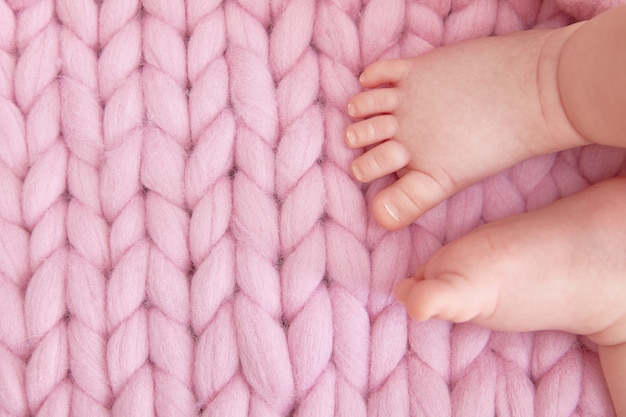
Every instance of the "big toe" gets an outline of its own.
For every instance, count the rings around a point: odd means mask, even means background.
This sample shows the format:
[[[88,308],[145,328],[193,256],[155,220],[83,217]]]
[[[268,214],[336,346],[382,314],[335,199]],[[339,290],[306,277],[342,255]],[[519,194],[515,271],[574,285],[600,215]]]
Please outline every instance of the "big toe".
[[[492,303],[490,303],[490,291],[482,291],[470,281],[461,276],[448,274],[440,276],[434,279],[407,279],[399,282],[395,290],[396,298],[405,305],[408,313],[414,320],[423,321],[433,318],[441,319],[457,323],[470,322],[474,320],[479,320],[490,314]]]
[[[374,215],[379,224],[389,230],[397,230],[410,224],[429,210],[449,197],[451,193],[433,177],[423,172],[409,169],[399,179],[383,190],[376,196],[373,202],[373,209]]]

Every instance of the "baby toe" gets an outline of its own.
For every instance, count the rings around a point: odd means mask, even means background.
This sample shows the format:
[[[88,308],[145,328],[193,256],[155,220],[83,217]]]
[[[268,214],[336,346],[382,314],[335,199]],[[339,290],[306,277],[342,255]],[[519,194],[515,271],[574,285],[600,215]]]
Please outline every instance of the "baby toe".
[[[450,321],[456,323],[474,322],[490,314],[493,309],[491,300],[494,292],[492,288],[484,288],[484,285],[476,285],[460,275],[447,274],[431,279],[416,280],[409,288],[410,283],[399,283],[400,288],[395,291],[404,292],[403,301],[409,315],[416,320],[423,321],[434,318]]]
[[[427,211],[446,199],[451,193],[431,176],[419,171],[410,169],[405,171],[403,176],[386,188],[378,193],[373,202],[373,210],[378,223],[390,230],[397,230],[410,224]]]
[[[393,59],[391,60],[383,60],[375,62],[367,67],[360,76],[359,81],[365,87],[372,88],[389,83],[393,84],[399,82],[409,72],[411,64],[409,60],[403,59]]]
[[[409,162],[409,155],[405,148],[399,143],[393,140],[389,140],[384,142],[370,150],[355,160],[352,165],[352,169],[355,177],[360,181],[365,182],[369,182],[394,172],[406,166]]]
[[[351,148],[359,148],[375,144],[392,137],[397,133],[398,128],[398,124],[395,116],[389,115],[381,115],[352,124],[346,130],[346,141]]]
[[[364,92],[358,94],[351,99],[348,105],[348,114],[354,118],[361,118],[373,116],[378,114],[391,113],[396,109],[399,103],[398,91],[393,88],[384,88]]]
[[[455,299],[457,298],[453,287],[447,281],[431,280],[422,280],[414,283],[400,282],[396,292],[404,291],[403,298],[403,302],[410,317],[418,321],[425,321],[434,318],[440,318],[446,320],[450,320],[453,314],[450,310],[450,306],[454,304]]]

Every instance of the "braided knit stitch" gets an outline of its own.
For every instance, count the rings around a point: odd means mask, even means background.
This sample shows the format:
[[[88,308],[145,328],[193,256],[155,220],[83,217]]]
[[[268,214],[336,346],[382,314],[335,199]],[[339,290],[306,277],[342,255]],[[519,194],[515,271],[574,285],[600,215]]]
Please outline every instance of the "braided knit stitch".
[[[141,154],[143,146],[143,124],[145,117],[145,104],[142,92],[141,67],[142,60],[141,43],[142,28],[141,20],[137,14],[140,6],[137,2],[123,2],[112,0],[102,3],[100,8],[99,31],[101,51],[99,58],[100,82],[100,92],[103,108],[103,133],[106,158],[101,173],[100,195],[104,214],[110,226],[109,242],[112,266],[107,282],[106,313],[108,336],[106,350],[107,367],[113,399],[109,407],[112,415],[132,414],[139,416],[152,415],[154,408],[154,388],[152,368],[148,360],[149,345],[148,326],[148,312],[145,304],[150,245],[146,238],[146,202],[140,178]]]
[[[10,415],[25,415],[28,410],[25,383],[25,367],[30,349],[26,335],[24,316],[24,290],[29,281],[31,274],[29,262],[29,231],[23,220],[21,196],[25,177],[28,171],[28,159],[24,115],[15,100],[13,79],[15,75],[16,58],[16,14],[4,0],[0,5],[0,75],[0,116],[3,128],[0,132],[0,141],[4,146],[0,147],[0,187],[3,191],[0,201],[0,292],[2,299],[0,306],[0,382],[0,403],[3,411]]]
[[[320,162],[324,137],[324,129],[321,105],[317,100],[319,93],[319,62],[311,46],[315,14],[315,2],[310,0],[273,3],[273,19],[275,23],[270,36],[270,64],[276,85],[281,137],[276,153],[276,188],[280,209],[281,276],[283,317],[287,329],[287,341],[294,375],[295,395],[303,400],[296,412],[304,416],[332,415],[334,394],[328,382],[335,374],[330,362],[332,351],[332,312],[328,287],[324,283],[326,260],[326,243],[322,222],[325,189]]]
[[[62,23],[60,42],[60,55],[62,60],[60,90],[61,94],[61,124],[63,136],[70,152],[68,166],[67,192],[71,197],[67,211],[67,230],[70,253],[68,259],[66,292],[68,313],[71,318],[68,325],[70,368],[74,383],[72,406],[77,415],[106,415],[112,396],[106,367],[105,352],[107,333],[105,310],[105,299],[106,277],[110,266],[109,239],[109,228],[103,213],[99,193],[100,171],[103,158],[104,146],[102,134],[102,112],[99,103],[98,72],[96,50],[98,43],[97,23],[99,10],[93,1],[61,1],[56,4],[57,15]]]
[[[224,7],[218,3],[212,4],[202,1],[189,1],[187,5],[189,40],[187,56],[190,88],[189,105],[192,150],[187,164],[185,182],[187,203],[192,212],[189,235],[189,246],[192,262],[196,269],[191,281],[191,327],[197,339],[193,369],[193,387],[198,402],[205,415],[224,415],[247,416],[248,391],[240,374],[232,298],[235,285],[235,243],[229,226],[232,213],[232,184],[229,173],[233,168],[233,148],[235,136],[235,121],[228,104],[230,82],[225,58],[226,40]],[[232,398],[239,398],[238,407],[233,404]]]
[[[145,62],[142,71],[143,94],[146,106],[146,121],[144,125],[144,147],[142,156],[141,179],[145,192],[146,228],[151,245],[148,263],[147,297],[150,305],[149,316],[150,361],[153,366],[154,378],[154,412],[161,416],[192,415],[196,409],[192,386],[193,338],[189,331],[190,311],[188,278],[191,266],[188,246],[189,216],[184,195],[185,168],[190,142],[188,106],[186,93],[187,85],[186,44],[186,4],[182,1],[169,1],[147,0],[142,2],[143,12],[143,54]]]
[[[25,226],[30,232],[30,268],[32,272],[25,289],[24,308],[24,318],[30,353],[25,371],[25,390],[30,413],[61,415],[68,413],[71,387],[68,378],[68,345],[66,321],[65,276],[67,265],[66,225],[67,201],[65,196],[67,179],[68,157],[66,148],[60,135],[60,100],[58,79],[59,65],[59,27],[54,19],[54,1],[40,1],[18,11],[16,33],[16,45],[19,55],[15,71],[15,99],[25,118],[26,141],[30,166],[22,188],[22,212]]]
[[[393,284],[430,258],[440,247],[479,226],[513,214],[534,210],[607,178],[626,173],[623,150],[594,146],[533,158],[485,180],[448,199],[402,231],[388,232],[377,225],[370,213],[371,200],[391,179],[363,186],[353,181],[349,164],[359,154],[344,145],[347,100],[361,90],[356,78],[366,65],[378,59],[413,55],[466,39],[539,27],[557,27],[591,17],[623,0],[559,0],[0,0],[0,416],[352,416],[610,416],[612,412],[593,343],[561,332],[503,333],[440,321],[413,323],[392,297]]]
[[[281,415],[289,412],[294,390],[294,383],[286,336],[283,326],[278,265],[280,257],[278,222],[278,205],[275,196],[275,151],[279,133],[275,87],[269,67],[269,41],[267,33],[271,22],[270,2],[228,2],[225,9],[227,32],[230,48],[226,55],[232,77],[230,87],[234,110],[239,120],[236,132],[235,157],[236,171],[233,183],[233,227],[237,241],[235,257],[238,290],[235,294],[235,326],[243,376],[248,382],[250,392],[249,415]]]

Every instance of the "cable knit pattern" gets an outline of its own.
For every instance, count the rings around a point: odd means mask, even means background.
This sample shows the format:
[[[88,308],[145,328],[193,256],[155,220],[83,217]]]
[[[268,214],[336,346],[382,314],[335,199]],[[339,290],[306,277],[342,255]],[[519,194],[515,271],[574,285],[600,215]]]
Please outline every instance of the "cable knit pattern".
[[[106,334],[105,300],[106,279],[110,264],[108,239],[109,229],[103,214],[99,191],[100,171],[104,150],[102,132],[102,110],[99,104],[98,71],[96,49],[98,42],[98,9],[96,4],[89,0],[75,2],[67,0],[56,2],[56,12],[62,24],[60,38],[61,76],[60,80],[61,104],[61,125],[63,137],[69,150],[67,181],[70,198],[67,211],[67,236],[70,247],[70,253],[68,258],[66,295],[67,301],[70,368],[74,383],[72,406],[76,415],[105,415],[111,399],[111,392],[105,358]]]
[[[141,159],[144,141],[145,99],[142,89],[141,67],[143,63],[142,44],[142,22],[139,15],[140,6],[137,1],[108,0],[101,3],[99,21],[100,52],[99,67],[100,94],[103,107],[103,133],[106,158],[102,167],[100,192],[104,215],[110,225],[109,241],[112,266],[107,283],[106,308],[108,338],[106,349],[106,360],[113,400],[109,407],[113,416],[131,415],[150,416],[154,414],[155,404],[152,366],[149,361],[148,306],[146,299],[151,243],[147,240],[146,199],[141,180]]]
[[[231,99],[238,122],[236,131],[235,154],[236,171],[233,175],[233,228],[236,239],[235,265],[237,290],[235,294],[234,317],[242,373],[249,385],[249,414],[264,416],[288,414],[294,394],[294,381],[286,334],[283,325],[279,275],[280,249],[278,205],[275,188],[275,154],[279,133],[276,92],[270,69],[268,32],[271,22],[270,1],[228,1],[225,6],[227,40],[230,44],[226,56],[231,76],[230,85]]]
[[[287,339],[294,378],[295,395],[303,400],[295,412],[300,415],[332,415],[334,393],[326,381],[335,374],[330,364],[333,340],[332,327],[332,312],[329,290],[324,281],[326,266],[326,240],[323,225],[320,221],[324,212],[324,181],[320,163],[324,138],[324,128],[322,110],[318,102],[320,77],[318,59],[311,45],[315,15],[315,1],[309,0],[274,2],[272,11],[274,24],[270,36],[270,64],[277,87],[277,98],[281,137],[276,152],[276,193],[280,206],[281,279],[283,316],[287,330]]]
[[[16,41],[17,13],[3,0],[0,4],[0,120],[3,127],[0,131],[0,186],[3,195],[0,201],[0,295],[2,299],[0,306],[0,410],[9,415],[22,416],[28,414],[28,407],[25,383],[25,368],[30,350],[24,319],[24,291],[32,274],[29,262],[29,230],[23,220],[22,195],[24,180],[28,171],[29,161],[27,150],[24,113],[15,100],[14,78],[17,60],[17,46]]]
[[[150,307],[149,316],[150,361],[154,366],[154,413],[160,416],[186,416],[195,413],[195,400],[192,388],[193,337],[188,330],[190,317],[189,283],[190,260],[188,242],[190,217],[186,205],[184,191],[185,168],[190,142],[189,118],[187,101],[186,28],[186,10],[184,1],[144,0],[143,5],[143,49],[144,63],[142,75],[146,114],[141,170],[141,179],[146,195],[146,226],[150,244],[146,289]]]
[[[30,354],[26,365],[24,381],[29,413],[33,414],[66,415],[69,411],[71,386],[68,377],[68,338],[66,318],[66,298],[65,287],[68,251],[67,247],[66,220],[67,204],[66,193],[68,154],[60,134],[60,99],[58,77],[60,68],[59,61],[59,27],[56,21],[54,1],[40,1],[25,7],[17,12],[16,46],[19,53],[15,73],[15,100],[25,117],[26,144],[28,151],[29,169],[24,180],[22,191],[22,213],[25,225],[30,234],[30,269],[32,273],[25,288],[24,305],[24,319]]]
[[[228,103],[230,81],[225,57],[226,45],[226,23],[223,5],[199,0],[187,2],[189,39],[187,56],[190,91],[189,98],[189,111],[192,147],[185,174],[187,206],[192,210],[189,234],[189,250],[195,270],[191,282],[191,326],[197,340],[193,365],[193,385],[196,398],[204,415],[211,416],[232,415],[236,417],[246,415],[249,392],[240,375],[239,363],[232,297],[235,286],[235,240],[229,227],[233,210],[231,171],[233,167],[233,158],[235,134],[235,120]],[[232,398],[238,399],[240,407],[236,413]]]
[[[514,214],[534,210],[604,179],[626,174],[623,150],[594,146],[533,158],[489,178],[446,200],[406,229],[392,233],[379,228],[369,211],[371,200],[390,178],[363,187],[353,181],[349,166],[357,153],[344,146],[347,100],[360,90],[356,77],[366,65],[378,59],[414,55],[461,40],[539,27],[557,27],[596,15],[621,0],[177,0],[0,0],[0,391],[0,416],[317,416],[612,416],[595,346],[586,339],[559,332],[505,333],[439,321],[413,323],[392,297],[393,284],[430,258],[438,248],[483,224]]]

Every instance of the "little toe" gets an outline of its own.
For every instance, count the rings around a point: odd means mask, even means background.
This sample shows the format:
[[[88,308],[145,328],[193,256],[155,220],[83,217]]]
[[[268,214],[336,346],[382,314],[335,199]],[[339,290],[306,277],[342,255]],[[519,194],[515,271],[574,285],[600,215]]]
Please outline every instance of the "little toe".
[[[399,81],[409,72],[411,64],[409,60],[403,59],[394,59],[390,60],[383,60],[375,62],[367,67],[360,76],[359,80],[362,85],[367,88],[373,88],[388,83],[393,84]]]
[[[359,148],[375,144],[392,137],[397,133],[398,125],[396,118],[392,115],[381,115],[355,123],[347,127],[346,132],[346,141],[351,148]]]
[[[446,199],[451,193],[444,188],[440,183],[431,176],[422,172],[410,169],[404,172],[404,175],[388,187],[378,193],[373,202],[373,210],[378,223],[390,230],[397,230],[410,224],[427,211]]]
[[[355,177],[362,182],[369,182],[394,172],[406,166],[409,162],[409,155],[405,148],[398,142],[394,140],[388,140],[373,148],[362,155],[353,161],[352,168]]]
[[[362,118],[380,114],[393,112],[397,107],[399,103],[398,91],[393,88],[382,88],[359,93],[351,99],[348,105],[348,114],[354,118]]]

